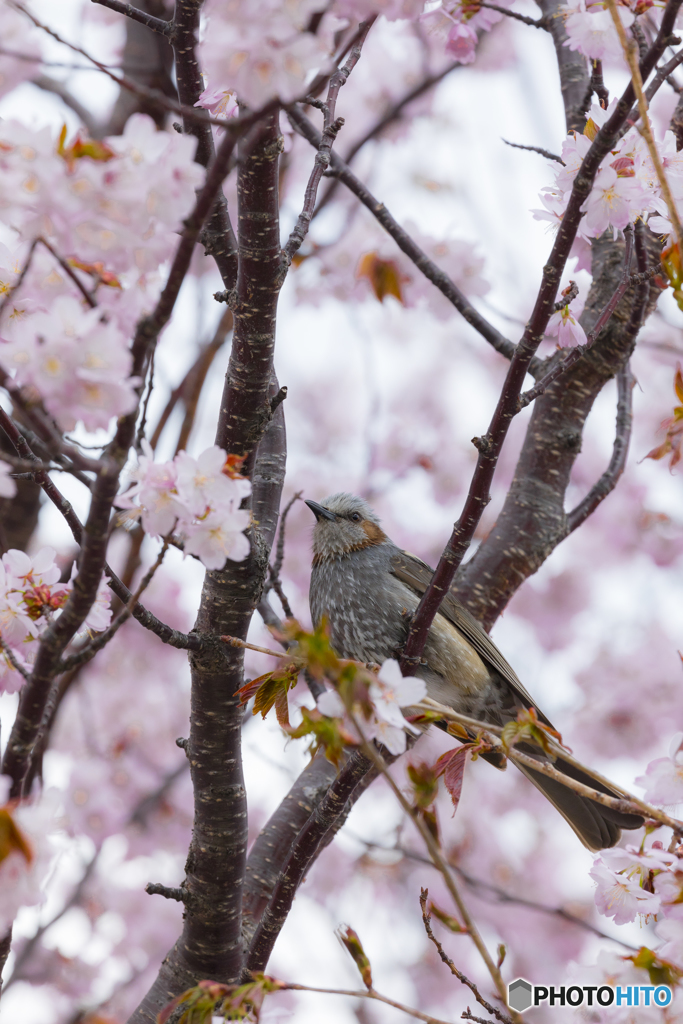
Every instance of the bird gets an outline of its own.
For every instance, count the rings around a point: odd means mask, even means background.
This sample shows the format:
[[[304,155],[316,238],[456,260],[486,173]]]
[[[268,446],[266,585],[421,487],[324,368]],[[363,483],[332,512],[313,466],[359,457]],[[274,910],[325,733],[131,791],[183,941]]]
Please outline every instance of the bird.
[[[305,500],[316,519],[313,534],[313,555],[309,599],[314,627],[326,622],[332,648],[339,657],[381,665],[385,660],[398,657],[406,640],[409,622],[434,572],[421,559],[400,549],[383,531],[379,518],[365,499],[340,491],[319,502]],[[482,626],[449,592],[444,598],[430,628],[421,661],[414,673],[425,681],[429,697],[460,713],[499,727],[516,718],[520,710],[534,708],[540,722],[552,727]],[[641,816],[615,810],[590,799],[545,774],[517,765],[563,816],[586,848],[595,851],[616,845],[623,829],[637,829],[645,822]],[[558,756],[553,763],[566,776],[614,797],[623,795]],[[547,760],[539,747],[521,743],[518,748],[540,760]],[[482,755],[498,767],[504,767],[505,761],[497,751]]]

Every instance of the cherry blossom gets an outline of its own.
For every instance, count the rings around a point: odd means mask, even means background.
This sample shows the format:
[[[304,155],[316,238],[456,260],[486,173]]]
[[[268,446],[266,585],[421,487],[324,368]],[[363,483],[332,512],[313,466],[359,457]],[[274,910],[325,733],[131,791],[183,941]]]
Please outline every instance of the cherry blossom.
[[[453,24],[448,34],[446,45],[446,51],[453,56],[461,63],[465,64],[473,62],[475,58],[475,50],[478,39],[476,31],[467,23],[462,22]]]
[[[596,907],[606,916],[613,917],[616,924],[622,924],[635,919],[638,914],[657,914],[661,906],[661,896],[659,892],[654,893],[644,886],[653,872],[657,877],[660,872],[667,872],[679,862],[677,856],[664,850],[660,844],[654,844],[649,849],[640,850],[633,846],[604,850],[596,860],[590,874],[597,884],[595,896]]]
[[[552,337],[557,337],[560,347],[570,347],[576,345],[584,344],[587,340],[585,332],[578,321],[578,317],[569,304],[553,314],[550,319],[545,333]]]
[[[397,660],[388,659],[382,665],[375,680],[370,684],[369,695],[373,709],[369,720],[364,717],[359,708],[355,708],[355,714],[365,740],[377,739],[393,754],[398,755],[406,750],[406,731],[418,736],[419,730],[405,719],[401,709],[416,703],[423,699],[427,691],[424,681],[415,677],[403,677]],[[317,698],[317,709],[327,717],[344,718],[346,728],[351,735],[357,735],[356,729],[337,691],[327,690]]]
[[[621,177],[612,166],[603,166],[596,176],[591,193],[585,203],[585,230],[593,237],[598,237],[610,226],[616,231],[622,229],[639,215],[646,207],[647,203],[645,190],[641,182],[629,177]]]
[[[581,0],[579,10],[569,14],[565,22],[567,34],[569,38],[565,44],[572,50],[578,50],[586,56],[596,60],[617,60],[623,57],[621,44],[609,11],[596,4],[589,7]],[[628,8],[617,7],[624,28],[629,29],[635,20],[635,16]],[[576,10],[567,5],[567,10]]]
[[[614,919],[615,924],[624,924],[635,919],[638,914],[646,915],[655,914],[659,911],[661,902],[659,896],[642,888],[640,877],[631,878],[628,874],[617,871],[607,865],[603,857],[598,859],[589,874],[597,884],[595,903],[601,913]]]
[[[649,763],[644,774],[635,780],[636,784],[643,788],[646,800],[656,805],[675,805],[683,802],[683,745],[679,734],[673,741],[670,756],[657,759]]]
[[[195,459],[182,450],[171,463],[155,463],[153,452],[147,441],[142,441],[143,454],[131,476],[136,482],[116,500],[120,508],[139,509],[144,529],[153,537],[166,536],[175,530],[183,541],[185,552],[199,558],[208,569],[221,569],[227,560],[242,561],[249,555],[250,543],[244,532],[250,525],[250,512],[240,508],[241,501],[252,492],[249,480],[227,470],[227,454],[215,445],[205,450]]]

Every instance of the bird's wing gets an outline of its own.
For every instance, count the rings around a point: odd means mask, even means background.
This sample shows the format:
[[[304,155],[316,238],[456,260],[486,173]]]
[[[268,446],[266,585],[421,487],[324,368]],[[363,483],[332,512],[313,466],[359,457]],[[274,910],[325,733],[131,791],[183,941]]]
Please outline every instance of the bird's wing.
[[[482,659],[499,673],[526,706],[536,706],[534,700],[526,690],[514,671],[477,620],[449,592],[445,595],[439,608],[439,613],[452,623],[468,640]],[[403,583],[422,596],[433,576],[433,571],[430,567],[415,556],[405,552],[400,552],[391,559],[391,572]],[[540,719],[549,725],[548,719],[537,709]]]

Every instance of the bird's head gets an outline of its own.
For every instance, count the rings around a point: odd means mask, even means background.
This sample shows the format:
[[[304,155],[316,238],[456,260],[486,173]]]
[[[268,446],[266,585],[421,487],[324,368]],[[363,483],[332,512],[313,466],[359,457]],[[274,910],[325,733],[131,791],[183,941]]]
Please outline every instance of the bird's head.
[[[378,517],[364,499],[341,491],[330,496],[320,503],[306,499],[307,504],[316,517],[313,538],[314,564],[343,556],[357,550],[383,543],[388,539],[380,527]]]

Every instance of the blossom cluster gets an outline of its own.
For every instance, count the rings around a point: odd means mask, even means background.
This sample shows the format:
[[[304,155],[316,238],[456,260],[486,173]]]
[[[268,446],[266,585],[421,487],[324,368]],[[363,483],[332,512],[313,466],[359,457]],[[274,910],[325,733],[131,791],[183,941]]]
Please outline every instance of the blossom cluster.
[[[3,222],[0,250],[0,293],[8,299],[0,329],[0,365],[41,400],[62,429],[72,429],[79,420],[90,430],[107,427],[112,419],[134,408],[136,380],[130,379],[129,338],[139,318],[152,309],[161,283],[161,270],[176,242],[178,228],[191,207],[204,172],[193,160],[195,140],[158,130],[149,116],[131,116],[122,135],[95,142],[79,135],[67,141],[65,128],[57,138],[50,128],[35,130],[12,120],[0,124],[0,216]],[[64,267],[68,265],[83,287],[79,291]],[[19,285],[20,274],[28,263],[28,272]]]
[[[427,695],[426,682],[415,677],[403,677],[398,662],[390,659],[383,663],[374,682],[369,686],[369,697],[373,707],[371,715],[367,719],[358,708],[355,714],[366,740],[378,740],[391,754],[398,755],[406,750],[406,733],[418,734],[419,730],[405,719],[401,709],[415,704]],[[318,710],[327,717],[347,719],[347,711],[338,693],[334,690],[327,690],[317,701]],[[350,735],[358,737],[353,721],[347,720],[345,726]]]
[[[610,12],[603,3],[590,0],[575,0],[564,5],[560,13],[564,16],[568,39],[565,44],[569,49],[577,51],[594,60],[618,61],[623,59],[622,46]],[[624,29],[629,30],[637,17],[653,6],[652,0],[637,0],[632,11],[628,6],[619,5],[617,9]]]
[[[647,220],[650,227],[656,234],[671,234],[672,230],[667,214],[667,209],[646,143],[637,130],[631,129],[618,142],[602,163],[595,177],[591,191],[582,207],[583,215],[572,254],[579,257],[579,265],[589,269],[589,241],[611,228],[615,238],[619,232],[639,219]],[[543,189],[540,197],[545,209],[533,211],[535,218],[548,221],[556,227],[561,221],[569,200],[575,178],[598,130],[612,114],[617,103],[615,98],[605,111],[595,103],[591,108],[584,133],[571,132],[563,144],[561,153],[563,165],[556,170],[554,185]],[[657,145],[675,202],[683,200],[683,156],[676,150],[676,137],[668,130]]]
[[[295,3],[282,4],[279,0],[237,0],[229,6],[217,0],[209,0],[204,9],[207,22],[200,47],[201,62],[208,84],[198,103],[218,116],[229,117],[236,112],[236,100],[256,108],[276,96],[287,103],[304,96],[308,84],[315,73],[329,71],[339,33],[356,23],[381,14],[387,21],[406,20],[419,24],[420,29],[433,38],[443,54],[465,65],[474,61],[479,32],[487,31],[502,18],[501,14],[466,0],[448,0],[437,7],[422,0],[336,0],[331,4],[318,0],[299,0]],[[503,0],[502,6],[511,6],[511,0]]]
[[[47,546],[31,557],[21,550],[11,549],[4,554],[0,562],[0,638],[3,654],[0,664],[0,690],[14,693],[24,681],[14,665],[29,669],[36,652],[41,635],[49,626],[66,602],[72,589],[72,581],[60,582],[61,571],[55,560],[56,551]],[[111,618],[110,595],[106,582],[102,579],[96,599],[83,624],[84,631],[101,631],[108,626]]]
[[[155,463],[153,451],[147,442],[143,442],[143,452],[132,475],[136,482],[116,500],[119,507],[138,510],[145,531],[154,537],[164,537],[174,532],[183,543],[184,551],[199,558],[208,569],[222,569],[227,559],[242,561],[249,555],[250,543],[244,532],[250,524],[250,513],[240,508],[241,501],[251,493],[251,483],[236,471],[234,463],[223,450],[214,445],[203,452],[195,459],[184,451],[179,452],[171,462]]]
[[[656,841],[646,848],[644,842],[640,848],[631,845],[602,851],[596,859],[590,874],[596,884],[595,903],[601,913],[612,918],[616,924],[625,924],[639,917],[656,918],[655,934],[663,943],[654,951],[660,960],[680,965],[683,961],[683,848],[666,850],[661,842]],[[635,780],[645,791],[645,796],[652,804],[673,805],[683,801],[683,738],[679,733],[672,742],[669,756],[657,759],[649,764],[644,775]]]

